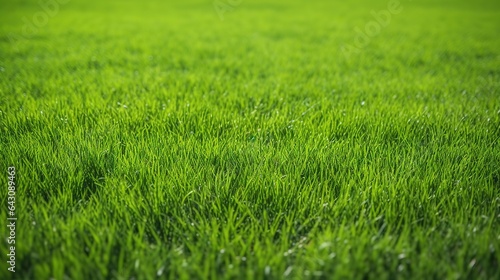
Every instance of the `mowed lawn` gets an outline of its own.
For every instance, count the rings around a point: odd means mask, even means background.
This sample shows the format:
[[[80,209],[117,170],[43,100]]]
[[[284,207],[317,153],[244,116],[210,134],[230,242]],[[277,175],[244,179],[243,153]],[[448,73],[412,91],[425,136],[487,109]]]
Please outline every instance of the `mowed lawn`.
[[[35,0],[0,0],[0,165],[2,237],[0,279],[500,279],[500,1],[362,0],[348,1],[248,0],[124,1],[42,0],[42,6]],[[15,167],[15,273],[9,272],[8,215],[8,167]]]

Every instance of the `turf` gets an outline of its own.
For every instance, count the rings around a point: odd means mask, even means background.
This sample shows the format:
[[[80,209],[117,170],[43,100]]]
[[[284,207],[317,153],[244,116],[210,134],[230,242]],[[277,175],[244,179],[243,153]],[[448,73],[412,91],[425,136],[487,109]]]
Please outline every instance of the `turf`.
[[[218,1],[232,9],[217,12],[212,1],[71,1],[60,4],[57,12],[27,37],[23,17],[29,21],[42,10],[37,1],[0,0],[0,152],[2,225],[7,219],[8,166],[16,168],[16,273],[7,270],[8,243],[2,242],[0,279],[500,279],[500,1],[401,1],[402,10],[353,52],[349,52],[359,39],[356,30],[373,21],[372,11],[386,10],[389,1]],[[10,234],[3,225],[2,236]]]

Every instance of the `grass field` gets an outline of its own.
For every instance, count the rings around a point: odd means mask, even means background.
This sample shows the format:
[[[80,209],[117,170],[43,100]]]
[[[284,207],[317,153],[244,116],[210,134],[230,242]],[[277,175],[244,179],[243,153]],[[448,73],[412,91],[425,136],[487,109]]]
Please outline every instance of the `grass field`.
[[[36,0],[0,0],[0,165],[2,237],[0,279],[492,279],[500,279],[500,1],[365,0],[345,1],[210,1],[112,1],[54,0],[42,8]],[[9,245],[9,222],[15,215],[15,243]],[[9,252],[15,244],[15,272],[9,271]],[[8,195],[9,184],[15,184],[15,206],[12,195]],[[15,167],[15,175],[9,179],[9,167]]]

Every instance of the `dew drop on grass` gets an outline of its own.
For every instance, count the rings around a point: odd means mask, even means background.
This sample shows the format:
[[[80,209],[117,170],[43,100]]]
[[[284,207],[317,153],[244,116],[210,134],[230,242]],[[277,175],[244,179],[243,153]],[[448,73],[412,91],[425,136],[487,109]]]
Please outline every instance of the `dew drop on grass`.
[[[320,250],[324,250],[323,249],[331,247],[332,244],[329,242],[323,242],[319,247]]]
[[[164,270],[164,266],[162,266],[157,272],[157,276],[161,276],[162,275]]]
[[[290,265],[285,271],[283,275],[286,277],[290,275],[293,269],[292,265],[291,267]]]
[[[265,275],[270,275],[271,271],[271,270],[270,266],[266,266],[264,271]]]

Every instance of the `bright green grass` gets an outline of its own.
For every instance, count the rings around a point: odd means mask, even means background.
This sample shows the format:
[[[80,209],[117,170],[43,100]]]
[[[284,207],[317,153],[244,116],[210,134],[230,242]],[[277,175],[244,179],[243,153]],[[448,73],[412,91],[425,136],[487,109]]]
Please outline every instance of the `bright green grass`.
[[[60,7],[60,12],[28,39],[11,42],[9,36],[22,34],[23,20],[40,11],[36,1],[0,0],[0,164],[2,236],[7,236],[7,166],[16,166],[17,206],[16,275],[7,271],[7,242],[2,242],[0,279],[104,279],[152,279],[156,278],[187,279],[287,278],[292,279],[409,279],[496,279],[500,278],[500,6],[499,1],[403,1],[403,9],[360,53],[347,59],[339,49],[355,40],[355,29],[372,20],[371,11],[385,9],[388,1],[244,1],[220,20],[210,0],[142,3],[73,0]]]

